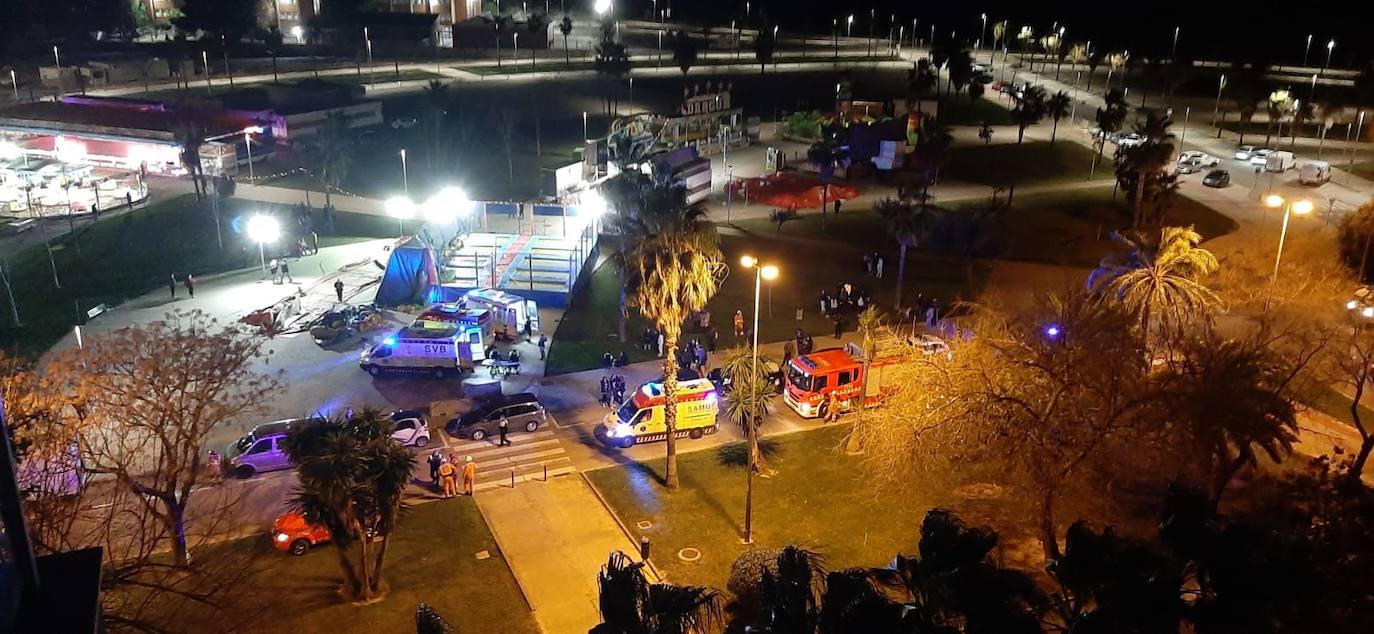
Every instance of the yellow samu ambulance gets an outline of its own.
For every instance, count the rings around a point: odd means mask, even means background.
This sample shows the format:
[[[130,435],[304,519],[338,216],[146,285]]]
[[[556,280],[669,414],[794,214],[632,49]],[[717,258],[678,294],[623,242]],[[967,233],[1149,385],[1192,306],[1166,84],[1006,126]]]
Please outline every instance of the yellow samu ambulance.
[[[640,443],[667,439],[666,429],[663,384],[656,382],[643,384],[616,412],[606,416],[601,426],[596,429],[596,435],[604,444],[625,448]],[[680,381],[677,397],[676,435],[697,438],[716,432],[719,401],[715,386],[707,379]]]

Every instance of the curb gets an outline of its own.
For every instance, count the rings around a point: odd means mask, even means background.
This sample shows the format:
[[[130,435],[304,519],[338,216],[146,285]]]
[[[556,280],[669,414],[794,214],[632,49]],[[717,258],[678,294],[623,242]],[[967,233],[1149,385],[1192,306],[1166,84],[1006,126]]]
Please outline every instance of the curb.
[[[623,533],[631,543],[637,546],[640,542],[631,532],[621,519],[613,510],[600,492],[586,476],[583,471],[579,470],[578,474],[586,485],[593,493],[601,505],[614,520]],[[642,559],[654,578],[649,581],[662,582],[665,577],[657,568],[651,559]]]

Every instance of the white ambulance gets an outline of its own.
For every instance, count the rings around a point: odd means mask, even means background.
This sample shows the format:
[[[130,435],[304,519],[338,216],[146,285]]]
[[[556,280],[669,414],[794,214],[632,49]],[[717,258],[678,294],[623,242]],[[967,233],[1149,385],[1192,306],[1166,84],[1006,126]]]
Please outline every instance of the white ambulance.
[[[475,326],[450,325],[436,328],[428,328],[411,326],[385,338],[381,343],[363,351],[360,360],[360,367],[374,376],[389,372],[428,373],[440,378],[449,373],[471,372],[474,366],[485,359],[481,329]]]
[[[540,332],[537,302],[497,289],[472,289],[464,295],[464,306],[469,309],[486,309],[491,312],[494,332],[508,338],[524,332],[526,321],[530,322],[532,332]]]
[[[593,434],[608,445],[627,449],[637,443],[666,439],[665,398],[662,383],[652,382],[643,385],[613,413],[606,415],[601,426]],[[676,436],[689,436],[694,439],[718,431],[717,420],[719,401],[716,389],[709,379],[696,379],[678,382]]]

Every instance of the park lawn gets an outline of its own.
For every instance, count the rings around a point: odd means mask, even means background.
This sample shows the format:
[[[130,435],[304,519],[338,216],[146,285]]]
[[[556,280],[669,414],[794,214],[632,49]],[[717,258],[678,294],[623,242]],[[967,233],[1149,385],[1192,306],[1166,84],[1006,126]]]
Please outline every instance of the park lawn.
[[[0,324],[0,346],[16,346],[20,353],[38,355],[87,318],[85,312],[100,304],[115,305],[167,285],[170,274],[182,279],[189,272],[201,277],[221,272],[257,266],[258,252],[239,232],[244,216],[264,211],[285,212],[285,207],[230,198],[222,210],[224,250],[218,248],[214,220],[209,210],[189,194],[161,201],[115,216],[78,226],[75,239],[69,234],[52,242],[60,289],[54,286],[53,273],[43,246],[37,244],[12,257],[14,294],[23,326],[12,328],[6,304]],[[334,237],[329,235],[317,213],[316,228],[325,246],[394,235],[396,226],[387,219],[341,213],[336,215]]]
[[[939,114],[946,124],[955,125],[980,125],[984,123],[994,126],[1012,124],[1008,109],[996,100],[996,94],[989,90],[982,97],[971,101],[967,93],[945,95],[939,99]]]
[[[798,327],[814,336],[834,334],[834,322],[819,314],[819,294],[823,289],[834,293],[837,284],[844,282],[871,288],[876,305],[891,308],[896,285],[897,247],[881,233],[846,241],[821,240],[793,230],[796,223],[817,221],[817,213],[786,225],[780,234],[766,220],[742,221],[732,227],[721,225],[721,246],[730,271],[717,294],[706,307],[719,334],[719,348],[735,346],[732,321],[736,309],[752,314],[754,283],[753,273],[737,264],[745,253],[780,267],[780,279],[764,285],[761,301],[760,342],[786,341]],[[617,354],[622,347],[616,339],[619,283],[613,266],[608,263],[596,269],[589,284],[571,298],[570,307],[553,337],[546,373],[552,375],[599,367],[603,352]],[[911,299],[917,292],[936,297],[947,306],[957,298],[975,297],[986,271],[978,266],[971,271],[960,262],[909,255],[904,294]],[[637,348],[647,324],[632,306],[627,324],[628,345],[624,347],[632,362],[655,358]],[[876,250],[885,254],[885,277],[880,280],[864,274],[862,254]],[[699,331],[683,332],[683,344],[694,337],[705,343],[706,333]],[[844,325],[851,332],[856,326],[852,317]],[[796,309],[802,308],[803,320],[796,321]],[[845,221],[860,214],[844,214]]]
[[[1105,185],[1101,187],[1046,192],[1016,196],[1013,208],[1007,212],[1002,258],[1074,267],[1095,267],[1101,259],[1115,248],[1110,233],[1129,224],[1129,202],[1122,192],[1112,201],[1112,188]],[[1237,230],[1234,220],[1186,196],[1176,195],[1164,224],[1179,226],[1193,226],[1208,240]],[[965,203],[970,206],[981,205],[982,201]]]
[[[1374,180],[1374,161],[1355,162],[1351,168],[1351,172],[1357,176],[1367,179]]]
[[[508,632],[514,634],[536,634],[539,630],[513,575],[472,498],[462,497],[414,506],[407,512],[389,545],[383,575],[391,590],[383,601],[361,607],[340,602],[336,593],[342,576],[332,546],[322,544],[299,558],[277,551],[269,542],[266,534],[219,545],[213,548],[235,550],[217,556],[254,556],[265,564],[244,583],[253,589],[244,599],[258,616],[249,629],[254,632],[292,634],[317,632],[333,634],[414,631],[416,607],[425,602],[459,632]],[[491,557],[479,561],[477,552],[486,551]],[[201,553],[202,557],[216,556],[214,550]],[[221,631],[214,627],[200,631]]]
[[[1033,141],[1017,144],[975,145],[958,146],[951,149],[949,164],[941,171],[944,178],[994,187],[1008,187],[1014,179],[1018,188],[1044,185],[1088,182],[1094,152],[1068,140],[1061,142]],[[1108,181],[1115,177],[1108,156],[1096,169],[1092,179]]]

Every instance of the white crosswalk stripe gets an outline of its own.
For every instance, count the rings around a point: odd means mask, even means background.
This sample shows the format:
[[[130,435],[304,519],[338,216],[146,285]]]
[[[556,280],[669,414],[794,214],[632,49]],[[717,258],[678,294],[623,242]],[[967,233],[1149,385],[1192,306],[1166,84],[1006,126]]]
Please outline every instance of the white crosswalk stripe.
[[[452,452],[461,464],[470,455],[477,465],[478,474],[476,480],[475,491],[512,486],[512,479],[516,485],[525,481],[542,481],[546,476],[550,478],[575,472],[570,459],[551,429],[543,429],[532,433],[524,432],[512,432],[508,437],[512,445],[503,447],[497,445],[497,439],[493,437],[478,441],[446,438],[447,451]]]

